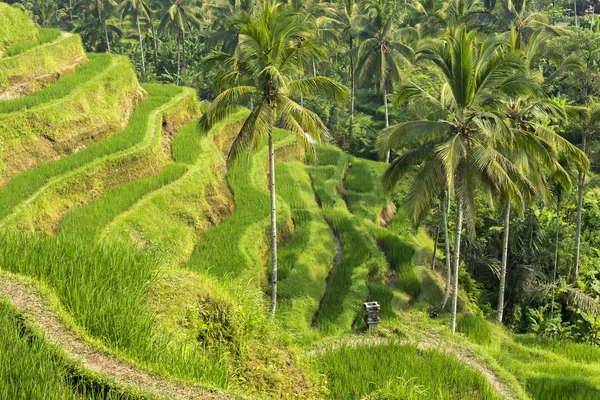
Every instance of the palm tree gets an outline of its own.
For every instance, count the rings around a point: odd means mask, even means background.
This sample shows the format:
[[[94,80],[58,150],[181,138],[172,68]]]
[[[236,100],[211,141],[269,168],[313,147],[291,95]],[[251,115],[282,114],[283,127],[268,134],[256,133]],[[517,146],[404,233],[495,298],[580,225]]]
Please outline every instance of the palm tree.
[[[193,1],[189,0],[172,0],[170,4],[165,5],[161,12],[162,17],[160,22],[159,29],[159,33],[165,33],[169,31],[175,32],[177,39],[177,79],[176,84],[179,85],[181,73],[186,68],[185,47],[185,37],[187,29],[194,27],[199,27],[201,23],[198,17],[200,11]],[[181,66],[181,52],[183,49],[183,69]]]
[[[383,174],[382,179],[384,185],[388,190],[399,180],[402,173],[414,165],[421,165],[406,199],[408,214],[416,224],[424,217],[439,194],[447,188],[456,203],[456,226],[453,262],[453,289],[451,315],[451,331],[455,331],[458,290],[458,275],[460,263],[460,251],[463,222],[473,231],[475,223],[476,203],[476,193],[480,192],[490,198],[505,192],[518,201],[517,206],[522,207],[523,191],[530,189],[531,184],[511,161],[498,151],[499,144],[506,146],[512,141],[512,133],[498,110],[500,100],[516,92],[526,93],[531,91],[529,83],[519,71],[523,69],[518,57],[504,56],[498,51],[502,43],[499,38],[492,36],[479,46],[475,31],[468,32],[462,24],[453,34],[448,34],[440,40],[429,41],[418,51],[415,61],[428,61],[441,75],[441,84],[435,94],[428,93],[414,84],[408,85],[401,90],[399,99],[415,101],[429,110],[430,118],[399,123],[384,131],[381,140],[382,150],[412,148],[395,159]]]
[[[579,167],[577,185],[578,192],[576,218],[576,238],[574,262],[574,270],[573,281],[577,282],[579,274],[580,264],[581,234],[581,227],[583,199],[585,182],[585,171]],[[579,121],[581,128],[581,144],[582,150],[586,155],[588,152],[588,136],[596,132],[600,127],[600,106],[596,105],[592,105],[579,115]]]
[[[406,29],[402,32],[394,31],[400,10],[398,1],[391,5],[387,2],[375,1],[366,5],[366,13],[369,20],[365,30],[364,39],[358,49],[358,57],[357,68],[359,80],[365,81],[374,77],[379,88],[383,94],[383,103],[385,111],[385,127],[389,128],[388,91],[388,83],[397,82],[401,79],[401,64],[410,60],[413,56],[413,49],[395,40],[395,36],[401,33],[414,32],[414,29]],[[386,162],[389,162],[390,154],[386,152]]]
[[[133,25],[134,23],[137,30],[140,48],[140,52],[142,68],[142,72],[145,77],[146,73],[144,51],[140,23],[140,17],[151,24],[151,9],[146,0],[123,0],[123,2],[119,4],[118,10],[123,17],[129,16]]]
[[[551,122],[560,123],[568,118],[565,110],[560,103],[544,98],[529,95],[512,98],[505,102],[505,114],[506,122],[512,132],[513,143],[501,150],[532,183],[536,195],[542,195],[544,199],[548,183],[545,177],[550,173],[555,181],[560,181],[563,186],[569,186],[570,178],[559,162],[559,154],[563,157],[568,158],[584,170],[588,168],[589,162],[585,154],[545,124]],[[502,251],[498,305],[496,317],[498,322],[502,322],[503,316],[508,253],[511,206],[511,199],[506,195],[501,198],[505,210],[503,246]],[[532,203],[535,199],[530,197],[528,202]]]
[[[312,34],[302,22],[302,17],[283,4],[275,1],[267,0],[255,17],[245,13],[238,23],[239,43],[235,52],[236,63],[231,65],[244,66],[232,74],[243,74],[245,79],[235,79],[239,82],[249,81],[249,84],[226,89],[216,98],[199,122],[201,129],[206,130],[235,111],[237,105],[246,104],[251,97],[257,99],[249,115],[246,119],[232,145],[229,155],[230,160],[237,158],[241,154],[245,154],[259,143],[262,138],[267,137],[269,149],[269,186],[271,206],[271,219],[272,291],[270,309],[271,316],[275,314],[277,295],[277,245],[274,147],[272,129],[277,122],[297,137],[311,155],[314,155],[313,143],[320,141],[327,132],[327,128],[316,114],[293,101],[291,96],[312,94],[317,92],[339,103],[349,101],[349,94],[347,89],[332,79],[320,76],[298,79],[300,60],[312,57],[324,57],[323,51],[312,39]]]

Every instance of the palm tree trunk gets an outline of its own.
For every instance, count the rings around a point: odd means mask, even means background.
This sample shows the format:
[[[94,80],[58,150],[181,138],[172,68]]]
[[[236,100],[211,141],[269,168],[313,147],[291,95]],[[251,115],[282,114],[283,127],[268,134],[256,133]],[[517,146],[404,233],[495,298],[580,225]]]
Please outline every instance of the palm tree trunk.
[[[140,25],[139,17],[140,16],[136,15],[136,21],[138,34],[140,46],[140,50],[142,66],[142,71],[145,78],[146,73],[145,64],[144,54],[143,47],[143,43]]]
[[[157,68],[157,44],[157,34],[153,23],[151,24],[152,30],[153,39],[154,51],[153,57],[154,61],[155,69]]]
[[[577,202],[576,225],[576,238],[574,268],[574,272],[573,281],[577,282],[579,273],[580,261],[581,238],[582,218],[582,209],[584,190],[585,177],[585,173],[580,169],[578,176],[578,198]],[[582,139],[582,144],[583,152],[587,154],[586,149],[587,133],[584,128]]]
[[[185,31],[182,30],[181,34],[182,38],[182,72],[185,71],[187,64],[185,48]]]
[[[576,226],[576,236],[574,268],[574,272],[573,281],[577,282],[579,273],[580,261],[581,238],[582,218],[582,208],[584,189],[585,176],[584,172],[580,170],[578,177],[578,198],[577,203]]]
[[[457,216],[456,231],[454,255],[453,262],[454,262],[453,273],[453,285],[451,316],[451,332],[454,334],[456,325],[458,294],[458,278],[460,262],[460,252],[461,238],[463,219],[463,205],[460,199],[457,202]]]
[[[437,249],[439,240],[440,226],[438,225],[436,229],[436,233],[433,252],[432,258],[431,265],[432,272],[433,271],[435,270],[435,264]]]
[[[272,317],[275,315],[277,298],[277,237],[276,214],[276,203],[275,180],[275,168],[273,135],[271,126],[269,126],[268,141],[269,139],[269,173],[270,183],[269,188],[270,192],[271,212],[271,237],[272,275],[271,279],[272,285],[272,289],[270,309],[270,313]]]
[[[350,61],[351,95],[351,126],[352,128],[354,118],[355,96],[355,77],[354,66],[353,43],[353,39],[351,36],[349,40],[350,54]]]
[[[386,128],[389,128],[389,115],[388,108],[387,93],[387,89],[384,82],[383,86],[383,90],[384,96],[383,101],[384,99],[385,118],[385,122]],[[387,150],[385,162],[388,163],[390,162],[391,150]]]
[[[577,9],[576,5],[577,1],[578,0],[574,0],[574,22],[576,27],[578,26]]]
[[[441,312],[445,307],[449,297],[451,281],[452,271],[452,260],[450,252],[450,243],[448,227],[448,208],[445,203],[442,208],[442,221],[444,233],[445,248],[446,268],[446,282],[443,297],[439,309]],[[447,195],[447,205],[450,206],[450,199]]]
[[[555,293],[556,285],[557,274],[558,258],[559,235],[560,221],[560,195],[557,201],[556,231],[555,242],[555,252],[554,263],[553,274],[552,291],[551,310],[551,314],[553,314],[554,310]]]
[[[177,76],[176,85],[179,85],[180,80],[181,54],[181,36],[180,31],[177,36]]]
[[[111,53],[110,43],[109,39],[107,26],[104,10],[104,5],[102,2],[102,7],[99,7],[99,15],[103,25],[104,34],[107,47],[107,53]]]
[[[504,233],[503,244],[502,257],[498,300],[497,313],[496,317],[497,321],[501,323],[503,319],[504,302],[506,282],[508,247],[509,240],[510,218],[511,207],[509,199],[507,201],[506,210],[505,210]]]

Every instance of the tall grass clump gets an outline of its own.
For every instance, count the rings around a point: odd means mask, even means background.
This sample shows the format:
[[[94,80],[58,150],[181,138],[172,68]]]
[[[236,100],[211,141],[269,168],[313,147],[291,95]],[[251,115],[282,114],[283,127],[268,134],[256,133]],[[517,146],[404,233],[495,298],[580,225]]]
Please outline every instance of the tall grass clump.
[[[289,205],[295,229],[292,237],[279,249],[278,260],[279,265],[278,300],[278,315],[286,329],[295,334],[310,335],[313,331],[311,325],[319,307],[320,301],[325,292],[327,276],[337,252],[336,244],[330,231],[315,200],[310,179],[303,165],[298,162],[276,164],[277,194]]]
[[[120,391],[114,391],[104,383],[90,376],[83,376],[80,369],[73,365],[73,361],[67,359],[57,347],[44,340],[43,336],[35,331],[16,310],[4,303],[0,302],[0,365],[0,399],[22,399],[35,400],[58,399],[92,399],[115,400],[119,399],[128,400],[138,397]]]
[[[49,285],[56,293],[67,310],[81,326],[85,328],[91,335],[102,338],[114,349],[146,349],[151,335],[153,317],[147,310],[145,305],[148,286],[152,279],[156,261],[153,256],[122,247],[93,244],[89,242],[74,242],[62,238],[34,237],[16,233],[0,236],[0,265],[6,270],[38,279]]]
[[[16,43],[7,48],[5,52],[5,57],[11,57],[22,53],[44,44],[49,43],[56,40],[60,37],[62,32],[58,29],[52,28],[40,28],[37,40],[33,41]]]
[[[146,87],[151,96],[139,105],[133,114],[125,130],[105,140],[78,152],[51,162],[39,165],[15,177],[0,189],[0,219],[4,218],[12,212],[17,205],[25,200],[54,178],[87,164],[94,160],[129,148],[141,142],[150,127],[150,115],[156,109],[166,104],[172,98],[182,90],[173,86],[166,86],[154,85]]]
[[[33,93],[29,95],[9,100],[0,101],[0,114],[6,114],[25,110],[59,100],[69,95],[72,91],[77,89],[108,69],[112,62],[113,58],[107,54],[88,53],[89,61],[80,67],[74,73],[65,75],[59,79],[55,83]]]
[[[156,174],[148,177],[123,184],[107,190],[103,195],[88,203],[65,214],[58,229],[57,233],[66,237],[81,240],[93,240],[97,238],[102,228],[118,215],[131,207],[142,197],[166,185],[182,176],[187,170],[186,165],[172,163],[167,165]]]
[[[471,314],[464,313],[459,315],[457,322],[457,330],[465,335],[472,341],[480,345],[488,345],[492,343],[492,330],[489,322],[482,318]]]
[[[420,350],[414,345],[391,344],[370,346],[343,347],[320,355],[317,360],[319,368],[327,377],[329,398],[336,399],[419,399],[427,400],[432,399],[499,399],[481,373],[468,367],[454,357],[432,350]]]

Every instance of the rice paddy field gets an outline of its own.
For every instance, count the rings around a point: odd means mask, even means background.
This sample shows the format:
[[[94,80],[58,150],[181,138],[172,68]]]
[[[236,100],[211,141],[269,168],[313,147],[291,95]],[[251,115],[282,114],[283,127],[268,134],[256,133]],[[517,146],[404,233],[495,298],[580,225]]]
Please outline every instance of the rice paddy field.
[[[304,150],[290,132],[275,128],[279,288],[276,318],[268,317],[270,272],[269,199],[267,171],[268,147],[265,139],[243,158],[227,160],[229,149],[249,111],[242,108],[202,135],[196,123],[202,111],[195,90],[176,86],[138,83],[131,63],[121,56],[85,54],[78,37],[24,23],[10,37],[2,31],[4,23],[19,24],[23,16],[4,12],[0,4],[0,48],[0,94],[10,90],[1,85],[12,75],[31,82],[31,91],[0,101],[0,275],[29,282],[45,299],[66,329],[92,348],[99,359],[119,360],[157,384],[138,387],[116,371],[99,373],[70,354],[48,330],[48,322],[13,306],[20,293],[0,287],[0,399],[159,399],[164,380],[179,388],[166,398],[183,398],[202,389],[201,398],[459,399],[600,399],[600,350],[589,346],[509,334],[497,325],[465,312],[458,319],[458,335],[450,335],[444,321],[428,319],[427,309],[438,304],[443,288],[443,275],[424,266],[434,244],[424,231],[413,231],[399,202],[406,189],[402,184],[390,197],[377,184],[385,164],[353,157],[331,145],[317,146],[317,162],[307,161]],[[35,75],[22,74],[31,58],[49,60],[56,56],[65,60],[86,59],[65,74],[62,65],[48,61],[43,64],[59,77],[49,85],[37,85]],[[367,332],[362,303],[378,300],[382,322],[378,332]],[[83,107],[80,118],[69,117]]]

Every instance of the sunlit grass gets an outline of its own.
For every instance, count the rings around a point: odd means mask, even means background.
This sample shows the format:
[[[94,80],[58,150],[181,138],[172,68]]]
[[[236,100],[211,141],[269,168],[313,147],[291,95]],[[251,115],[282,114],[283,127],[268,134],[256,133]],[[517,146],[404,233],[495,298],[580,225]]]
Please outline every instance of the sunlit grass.
[[[40,28],[38,39],[34,41],[30,41],[26,42],[16,43],[7,48],[5,52],[5,57],[11,57],[19,54],[34,48],[43,44],[51,42],[59,38],[62,32],[58,29],[50,28]]]
[[[369,346],[343,347],[318,356],[319,369],[326,374],[330,399],[388,399],[407,400],[420,399],[424,400],[435,399],[499,399],[480,372],[468,367],[453,357],[433,350],[420,350],[415,345],[390,344]]]

